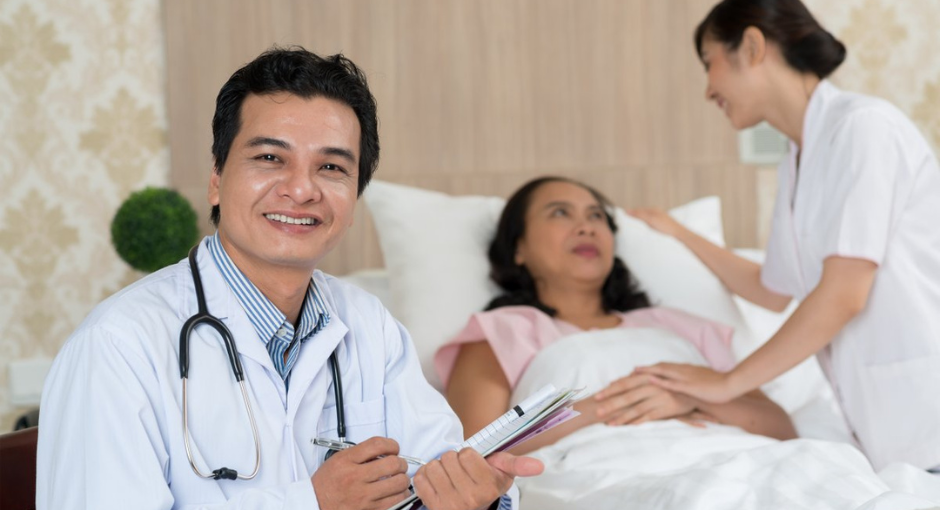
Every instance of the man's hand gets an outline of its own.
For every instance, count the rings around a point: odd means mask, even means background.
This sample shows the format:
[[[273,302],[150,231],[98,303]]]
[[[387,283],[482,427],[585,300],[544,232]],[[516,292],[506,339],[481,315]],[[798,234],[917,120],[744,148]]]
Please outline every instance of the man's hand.
[[[540,461],[527,457],[519,457],[503,452],[496,453],[485,459],[477,452],[471,448],[466,448],[458,452],[448,451],[438,460],[432,461],[418,470],[413,481],[415,491],[427,508],[434,510],[474,510],[487,508],[510,488],[514,478],[518,476],[534,476],[540,474],[545,468]]]
[[[311,479],[320,508],[324,510],[384,510],[403,500],[410,495],[406,461],[397,456],[399,449],[397,442],[388,438],[374,437],[346,450],[339,451],[317,469]]]
[[[691,413],[696,407],[694,401],[687,396],[669,391],[652,383],[652,376],[634,373],[613,382],[606,388],[595,394],[594,399],[598,402],[597,417],[608,425],[618,425],[637,424],[682,416]]]

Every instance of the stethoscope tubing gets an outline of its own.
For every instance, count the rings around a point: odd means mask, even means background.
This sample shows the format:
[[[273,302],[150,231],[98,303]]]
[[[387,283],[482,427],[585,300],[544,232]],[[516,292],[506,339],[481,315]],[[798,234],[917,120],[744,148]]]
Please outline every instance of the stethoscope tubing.
[[[208,313],[204,292],[196,259],[198,244],[190,250],[188,256],[197,298],[198,312],[185,322],[180,333],[180,372],[182,383],[182,419],[184,444],[188,460],[193,470],[198,476],[208,479],[236,479],[249,480],[254,478],[260,470],[261,456],[260,438],[256,422],[245,385],[243,369],[233,337],[229,329],[217,318]],[[255,463],[253,471],[248,475],[241,474],[234,470],[224,467],[215,470],[209,474],[203,473],[196,465],[192,452],[190,434],[188,426],[188,397],[187,384],[190,359],[189,354],[189,337],[197,325],[209,325],[219,333],[226,348],[227,356],[236,381],[239,385],[251,427],[255,448]]]

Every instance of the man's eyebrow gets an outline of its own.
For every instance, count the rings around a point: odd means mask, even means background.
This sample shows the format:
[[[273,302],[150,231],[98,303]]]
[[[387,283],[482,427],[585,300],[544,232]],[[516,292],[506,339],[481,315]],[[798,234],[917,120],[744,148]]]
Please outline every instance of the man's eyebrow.
[[[287,142],[283,140],[269,137],[255,137],[246,142],[246,147],[251,148],[268,145],[277,147],[288,150],[291,149],[291,145]]]
[[[321,154],[325,155],[336,156],[343,158],[347,160],[351,163],[356,163],[356,159],[352,151],[344,148],[336,147],[325,147],[320,150]]]

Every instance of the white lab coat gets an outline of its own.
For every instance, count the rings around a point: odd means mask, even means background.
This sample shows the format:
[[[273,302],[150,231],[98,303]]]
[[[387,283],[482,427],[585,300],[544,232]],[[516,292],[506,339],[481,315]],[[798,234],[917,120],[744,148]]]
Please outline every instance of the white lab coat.
[[[825,258],[838,256],[871,260],[879,265],[868,301],[863,311],[846,325],[819,357],[856,439],[877,469],[893,461],[903,461],[925,468],[940,465],[940,398],[935,397],[940,384],[940,169],[931,148],[909,119],[886,101],[841,91],[824,80],[812,95],[804,123],[804,145],[798,172],[796,168],[797,147],[792,144],[790,156],[779,168],[777,198],[762,279],[767,288],[802,300],[819,284]]]
[[[461,425],[441,395],[425,381],[409,335],[373,295],[318,271],[313,275],[332,315],[328,326],[304,344],[292,373],[288,391],[245,313],[217,269],[203,241],[198,257],[209,312],[223,320],[235,336],[260,434],[262,453],[260,472],[254,480],[207,480],[196,477],[188,462],[182,436],[181,389],[178,355],[181,324],[198,309],[187,260],[144,278],[100,304],[67,341],[55,361],[44,388],[38,453],[37,497],[38,509],[92,508],[96,509],[253,508],[315,509],[319,506],[309,478],[323,461],[325,450],[310,443],[315,436],[336,438],[336,418],[328,356],[337,349],[343,387],[348,439],[357,443],[375,435],[397,439],[402,454],[431,459],[462,439]],[[199,327],[190,340],[189,419],[194,457],[203,473],[224,466],[249,474],[254,464],[254,447],[244,404],[219,337],[210,327]]]

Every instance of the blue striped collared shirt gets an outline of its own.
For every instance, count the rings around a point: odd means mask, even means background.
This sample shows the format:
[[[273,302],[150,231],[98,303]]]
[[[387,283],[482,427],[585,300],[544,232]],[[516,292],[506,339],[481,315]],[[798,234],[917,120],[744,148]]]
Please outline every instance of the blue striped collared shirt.
[[[298,328],[294,327],[286,317],[235,265],[223,247],[217,231],[207,242],[208,249],[224,280],[232,290],[266,348],[278,373],[287,382],[291,370],[299,355],[300,346],[328,324],[330,315],[312,277],[303,303]],[[286,361],[284,354],[289,351]],[[295,349],[290,347],[296,343]]]

